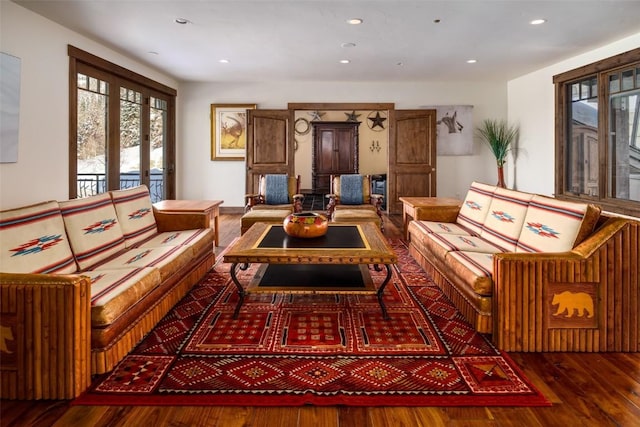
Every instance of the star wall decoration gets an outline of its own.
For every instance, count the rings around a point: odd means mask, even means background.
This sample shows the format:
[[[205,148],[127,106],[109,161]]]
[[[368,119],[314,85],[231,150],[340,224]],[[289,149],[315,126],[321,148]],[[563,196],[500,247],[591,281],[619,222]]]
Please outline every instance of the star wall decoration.
[[[372,123],[369,123],[369,127],[371,130],[375,130],[380,131],[385,129],[384,125],[384,121],[388,120],[387,119],[387,118],[381,116],[380,111],[376,111],[374,117],[372,112],[369,114],[368,119]],[[375,129],[379,127],[381,129]]]
[[[349,122],[357,122],[361,114],[356,114],[355,110],[350,113],[344,113],[347,117],[346,121]]]
[[[311,120],[314,121],[321,121],[323,116],[326,114],[323,112],[315,111],[308,113],[312,116]]]

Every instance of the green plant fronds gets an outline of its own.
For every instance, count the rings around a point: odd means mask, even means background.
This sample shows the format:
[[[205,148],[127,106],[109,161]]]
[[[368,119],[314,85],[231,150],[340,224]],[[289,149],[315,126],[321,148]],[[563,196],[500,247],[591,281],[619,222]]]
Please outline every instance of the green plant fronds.
[[[498,167],[502,167],[506,161],[506,157],[518,135],[519,131],[517,126],[513,125],[511,126],[504,120],[485,119],[477,129],[480,134],[489,147],[496,159]]]

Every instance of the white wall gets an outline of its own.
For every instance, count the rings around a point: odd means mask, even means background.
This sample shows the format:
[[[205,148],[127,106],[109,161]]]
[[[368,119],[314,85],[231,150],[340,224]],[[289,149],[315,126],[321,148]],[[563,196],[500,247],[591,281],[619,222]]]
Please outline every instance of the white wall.
[[[412,109],[440,105],[473,105],[474,128],[485,118],[507,118],[521,127],[521,151],[514,168],[507,164],[508,184],[523,190],[552,195],[554,183],[554,106],[552,76],[557,74],[640,46],[640,34],[619,41],[508,82],[489,82],[481,84],[469,82],[446,83],[438,82],[403,83],[299,82],[233,84],[211,83],[178,83],[174,79],[120,54],[8,1],[0,1],[0,50],[21,58],[21,89],[19,150],[17,163],[0,164],[0,208],[4,209],[51,199],[65,200],[68,196],[68,65],[67,45],[70,44],[165,84],[178,89],[177,146],[177,197],[182,198],[224,199],[227,207],[243,206],[245,169],[243,162],[210,161],[210,129],[209,112],[211,103],[257,103],[259,108],[285,109],[289,102],[394,102],[397,109]],[[488,150],[476,139],[474,156],[438,157],[438,195],[463,197],[470,182],[476,180],[492,183],[496,180],[495,162]]]
[[[586,53],[582,54],[508,82],[508,117],[510,122],[520,124],[520,136],[519,153],[514,168],[515,175],[509,177],[508,186],[535,193],[552,195],[554,191],[555,163],[555,130],[554,126],[555,102],[553,76],[633,49],[640,47],[640,33]]]
[[[66,45],[72,45],[171,87],[178,88],[177,81],[86,38],[9,1],[1,0],[0,5],[0,51],[21,58],[20,117],[18,162],[0,164],[0,209],[7,209],[45,200],[64,200],[68,198],[68,139],[69,59]]]
[[[225,207],[242,207],[245,184],[245,171],[244,162],[210,161],[210,104],[234,103],[241,104],[256,104],[259,109],[286,109],[288,103],[333,103],[384,102],[395,103],[396,109],[415,109],[438,105],[473,105],[474,127],[486,118],[506,118],[506,83],[491,82],[482,84],[467,82],[450,83],[430,82],[411,82],[399,83],[377,82],[360,83],[346,82],[290,82],[286,83],[252,83],[248,84],[210,83],[185,83],[180,86],[179,116],[182,156],[178,165],[178,196],[184,198],[222,199]],[[495,183],[496,179],[495,161],[489,151],[478,142],[473,156],[438,157],[437,193],[441,196],[463,196],[473,180]],[[308,184],[303,183],[302,188],[309,188]]]

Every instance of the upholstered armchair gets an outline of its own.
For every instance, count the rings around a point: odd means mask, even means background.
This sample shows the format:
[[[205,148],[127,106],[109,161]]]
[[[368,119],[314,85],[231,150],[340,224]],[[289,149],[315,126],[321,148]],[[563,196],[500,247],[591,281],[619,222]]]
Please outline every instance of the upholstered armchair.
[[[269,174],[260,176],[258,190],[258,194],[245,194],[245,213],[251,210],[266,209],[279,209],[277,210],[289,209],[293,212],[301,212],[304,195],[300,194],[300,176],[291,176],[284,174]]]
[[[330,182],[331,193],[325,196],[329,199],[327,207],[327,214],[330,219],[334,217],[334,212],[338,210],[345,209],[351,210],[358,209],[370,210],[376,213],[379,219],[381,225],[383,221],[381,207],[383,202],[384,196],[380,194],[373,194],[371,190],[371,179],[370,175],[350,174],[344,175],[332,175]]]

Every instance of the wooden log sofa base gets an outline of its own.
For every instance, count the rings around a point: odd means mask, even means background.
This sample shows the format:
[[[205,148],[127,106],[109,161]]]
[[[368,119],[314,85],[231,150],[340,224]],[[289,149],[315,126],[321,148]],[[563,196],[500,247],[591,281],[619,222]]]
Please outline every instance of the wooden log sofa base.
[[[154,210],[146,186],[114,191],[86,198],[61,202],[51,201],[0,212],[0,326],[2,334],[0,342],[1,397],[9,399],[74,399],[90,385],[92,375],[109,372],[214,265],[215,257],[213,249],[214,235],[209,223],[210,217],[203,213],[171,213]]]
[[[409,252],[433,278],[435,282],[460,310],[462,314],[479,332],[489,334],[497,347],[505,351],[524,352],[640,352],[640,221],[601,213],[599,208],[592,205],[568,202],[473,182],[459,210],[417,209],[415,219],[409,223]]]

